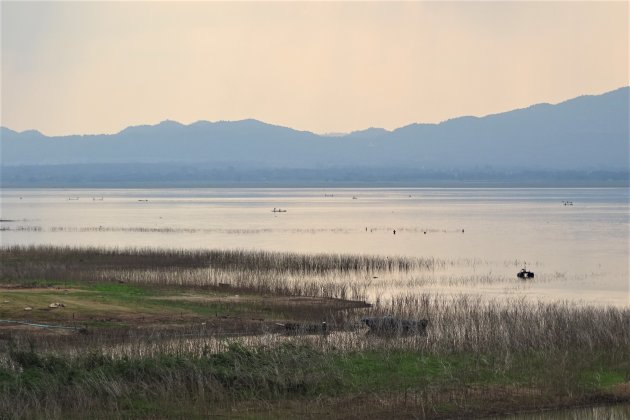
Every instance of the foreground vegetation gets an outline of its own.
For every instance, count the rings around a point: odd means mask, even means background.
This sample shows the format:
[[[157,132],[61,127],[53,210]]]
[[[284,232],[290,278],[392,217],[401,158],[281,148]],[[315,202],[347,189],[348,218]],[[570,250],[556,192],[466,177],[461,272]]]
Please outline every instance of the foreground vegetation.
[[[329,297],[340,290],[300,280],[300,273],[352,270],[369,274],[382,270],[406,270],[404,263],[419,264],[413,261],[349,256],[309,256],[231,251],[193,254],[176,252],[14,247],[0,249],[0,320],[27,321],[71,327],[67,329],[45,329],[21,324],[0,326],[0,418],[47,417],[129,417],[202,417],[210,415],[245,417],[412,418],[471,417],[533,409],[630,402],[630,310],[514,300],[491,301],[465,296],[453,297],[418,293],[380,300],[372,305]],[[361,317],[386,315],[430,320],[427,335],[384,337],[372,335],[361,328]],[[208,282],[175,284],[145,273],[153,264],[168,270],[212,268],[217,276]],[[318,323],[324,320],[331,326],[326,334],[290,335],[279,325],[287,322]],[[45,309],[51,300],[65,303],[63,308]],[[237,281],[246,272],[250,278],[246,283]],[[264,283],[275,278],[275,286]]]
[[[159,355],[139,358],[117,357],[96,352],[69,359],[56,355],[42,355],[32,350],[11,350],[0,377],[3,417],[28,417],[44,413],[49,417],[88,414],[106,416],[110,412],[127,415],[189,416],[238,412],[265,414],[281,417],[282,410],[292,409],[292,415],[324,414],[328,417],[364,416],[375,413],[431,417],[499,413],[518,409],[621,401],[626,397],[614,387],[623,380],[627,370],[602,352],[588,363],[579,355],[554,355],[532,352],[515,355],[509,362],[500,356],[471,354],[436,355],[406,350],[323,351],[311,345],[288,343],[272,347],[249,347],[233,344],[220,353],[195,355],[191,353]]]

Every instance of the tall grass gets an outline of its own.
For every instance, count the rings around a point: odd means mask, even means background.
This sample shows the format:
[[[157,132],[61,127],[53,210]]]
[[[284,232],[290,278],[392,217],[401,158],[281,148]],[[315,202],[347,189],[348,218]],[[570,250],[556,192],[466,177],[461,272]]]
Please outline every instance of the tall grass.
[[[163,250],[136,248],[114,249],[41,246],[14,246],[0,248],[0,275],[3,281],[27,282],[36,279],[67,281],[114,281],[184,287],[220,287],[226,284],[237,290],[288,295],[366,300],[366,289],[371,283],[364,281],[375,273],[404,273],[433,270],[436,266],[445,265],[444,261],[418,258],[396,258],[356,255],[324,254],[306,254],[260,251],[230,250]]]
[[[270,330],[266,333],[243,331],[236,333],[215,329],[210,331],[200,323],[183,328],[134,331],[116,331],[83,335],[59,336],[38,341],[47,351],[66,350],[65,341],[76,348],[97,348],[126,357],[143,357],[149,354],[174,353],[197,353],[208,346],[219,352],[226,343],[234,342],[250,346],[272,346],[288,342],[312,345],[322,351],[405,350],[435,355],[468,354],[485,354],[508,359],[517,354],[534,352],[545,354],[581,354],[587,359],[598,354],[621,361],[625,360],[630,376],[630,309],[578,305],[566,302],[530,302],[520,299],[493,301],[467,296],[453,297],[429,294],[416,296],[400,296],[367,308],[351,310],[345,316],[328,319],[330,331],[328,335],[286,336],[281,329]],[[429,319],[427,335],[405,335],[396,337],[371,335],[360,321],[364,317],[386,315],[415,319]],[[311,322],[320,322],[319,314]]]
[[[183,328],[94,332],[86,335],[12,336],[12,341],[0,340],[0,418],[83,416],[87,415],[176,416],[222,414],[241,404],[270,407],[297,399],[303,404],[318,404],[354,395],[371,395],[376,399],[351,403],[340,414],[350,415],[365,407],[391,415],[408,409],[409,417],[479,414],[489,404],[506,405],[505,398],[491,399],[494,391],[510,398],[553,406],[589,402],[608,395],[606,385],[630,379],[630,309],[581,305],[567,302],[544,303],[520,299],[491,300],[478,296],[425,293],[418,291],[374,300],[371,308],[352,310],[330,321],[330,334],[287,336],[277,329],[261,333],[210,331],[200,322]],[[121,281],[175,287],[220,287],[221,283],[231,284],[232,289],[303,296],[355,297],[367,294],[367,287],[386,287],[388,278],[413,283],[446,261],[342,255],[308,255],[254,251],[163,251],[144,249],[61,248],[41,246],[0,248],[2,282],[26,285],[41,279],[61,281]],[[426,335],[387,337],[369,334],[360,321],[363,316],[388,316],[430,320]]]
[[[495,274],[479,272],[479,267],[489,266],[491,262],[474,259],[447,260],[434,258],[412,258],[338,254],[304,254],[285,252],[233,250],[168,250],[145,248],[85,248],[46,246],[13,246],[0,248],[0,275],[3,282],[27,283],[35,279],[66,281],[115,281],[178,287],[204,287],[215,288],[227,284],[235,291],[362,300],[375,300],[380,296],[391,296],[406,291],[420,291],[426,286],[453,287],[483,284],[487,285],[504,283],[516,287],[514,279]],[[547,281],[544,273],[538,275],[534,282]],[[503,262],[505,266],[519,266],[519,261]],[[466,274],[456,274],[459,270]]]
[[[370,256],[345,254],[304,254],[283,252],[232,250],[166,250],[146,248],[116,248],[37,246],[10,246],[0,248],[0,255],[6,260],[28,258],[30,262],[38,261],[59,262],[76,265],[98,267],[105,265],[123,264],[129,267],[209,267],[225,269],[233,268],[258,271],[282,271],[308,273],[322,273],[332,271],[359,271],[370,272],[380,270],[392,270],[431,269],[437,264],[444,264],[444,262],[436,259]]]
[[[179,401],[193,407],[197,404],[208,413],[246,401],[257,402],[269,407],[281,400],[300,398],[313,399],[366,392],[382,402],[365,401],[376,409],[410,410],[416,418],[439,417],[445,401],[458,400],[457,407],[447,406],[446,413],[466,416],[479,412],[490,404],[514,410],[514,404],[556,405],[595,402],[600,398],[613,401],[605,392],[606,379],[630,377],[630,310],[579,306],[566,303],[529,303],[521,300],[488,302],[477,298],[424,295],[397,297],[369,309],[372,315],[390,314],[408,317],[427,317],[430,321],[427,336],[378,337],[359,329],[359,316],[348,319],[346,325],[336,325],[330,335],[292,336],[272,333],[242,337],[194,335],[194,327],[181,335],[128,338],[127,342],[112,344],[102,340],[98,335],[90,336],[68,348],[39,342],[34,350],[27,341],[13,343],[0,357],[0,411],[13,418],[44,412],[58,418],[69,412],[115,410],[140,415],[147,403],[152,414],[172,409]],[[492,393],[501,392],[512,404],[494,400]]]
[[[616,352],[630,355],[630,309],[591,306],[568,302],[535,302],[519,299],[487,300],[480,296],[449,296],[429,294],[397,296],[366,309],[369,314],[378,316],[386,314],[413,319],[426,318],[430,320],[429,336],[419,339],[415,344],[424,350],[437,354],[465,352],[506,355],[512,353],[532,350],[550,352],[583,352],[587,354],[602,351],[612,354]]]

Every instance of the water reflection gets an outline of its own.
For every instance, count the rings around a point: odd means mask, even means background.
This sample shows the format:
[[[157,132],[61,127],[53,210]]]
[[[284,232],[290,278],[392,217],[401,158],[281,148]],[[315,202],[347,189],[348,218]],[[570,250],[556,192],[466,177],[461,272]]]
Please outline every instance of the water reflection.
[[[343,253],[432,258],[452,262],[442,269],[416,276],[367,278],[360,281],[370,282],[376,293],[386,295],[404,283],[408,290],[478,293],[483,295],[520,296],[548,299],[560,298],[615,305],[628,305],[628,236],[629,220],[628,189],[211,189],[89,190],[73,189],[3,190],[0,219],[1,245],[34,244],[123,247],[259,249],[311,253]],[[534,280],[520,281],[514,276],[525,265],[537,274]],[[287,209],[286,213],[273,213],[273,208]],[[574,206],[562,205],[569,200]]]

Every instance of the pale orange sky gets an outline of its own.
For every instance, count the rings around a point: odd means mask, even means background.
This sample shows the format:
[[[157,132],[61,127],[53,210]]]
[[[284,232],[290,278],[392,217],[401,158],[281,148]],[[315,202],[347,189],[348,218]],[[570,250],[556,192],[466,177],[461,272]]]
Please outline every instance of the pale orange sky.
[[[50,135],[85,133],[114,133],[129,125],[152,124],[169,118],[186,124],[199,120],[235,120],[249,118],[319,133],[352,131],[373,126],[392,129],[414,122],[436,122],[462,115],[484,115],[544,102],[556,103],[582,94],[596,94],[628,85],[628,3],[528,2],[492,3],[467,2],[419,3],[205,3],[149,2],[131,3],[2,3],[2,98],[1,125],[17,130],[36,129]]]

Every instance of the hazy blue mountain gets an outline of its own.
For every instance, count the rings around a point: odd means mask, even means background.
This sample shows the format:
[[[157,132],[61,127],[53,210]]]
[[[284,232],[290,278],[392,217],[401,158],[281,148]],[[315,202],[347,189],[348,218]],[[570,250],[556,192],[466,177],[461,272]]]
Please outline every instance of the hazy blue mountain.
[[[390,133],[390,132],[382,128],[376,128],[372,127],[367,129],[363,130],[354,131],[344,136],[348,139],[375,139],[383,137]]]
[[[335,170],[338,177],[344,168],[361,171],[395,169],[392,173],[418,172],[433,173],[484,171],[507,173],[529,171],[587,171],[600,173],[619,172],[627,173],[629,166],[629,118],[630,88],[626,87],[600,95],[579,97],[556,105],[544,104],[483,117],[459,117],[437,124],[413,124],[390,131],[372,128],[338,136],[326,136],[268,124],[255,120],[207,122],[201,121],[186,126],[169,120],[156,125],[132,126],[112,135],[81,135],[49,137],[33,130],[18,133],[7,128],[0,130],[0,149],[4,177],[20,172],[12,168],[22,165],[76,165],[88,172],[89,164],[124,164],[127,169],[136,164],[171,164],[178,168],[205,168],[198,177],[211,176],[207,171],[220,170],[223,176],[235,171],[256,170],[314,170],[321,178],[329,170]]]

